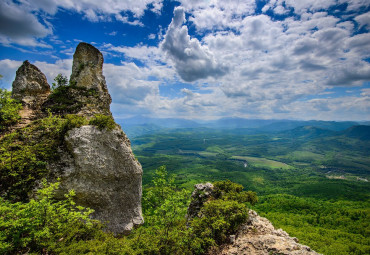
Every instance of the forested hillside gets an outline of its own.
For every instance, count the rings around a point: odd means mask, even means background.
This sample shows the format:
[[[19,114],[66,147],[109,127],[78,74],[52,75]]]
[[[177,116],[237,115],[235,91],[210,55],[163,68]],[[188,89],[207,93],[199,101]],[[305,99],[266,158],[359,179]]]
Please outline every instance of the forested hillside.
[[[228,179],[240,183],[248,190],[256,191],[260,201],[254,206],[255,210],[272,221],[277,227],[281,227],[293,236],[297,236],[303,243],[324,254],[368,254],[370,250],[370,224],[370,185],[368,181],[370,176],[370,142],[365,138],[369,132],[369,126],[356,126],[339,131],[309,126],[303,126],[285,131],[251,134],[238,129],[219,130],[202,128],[192,129],[163,129],[144,136],[136,137],[133,144],[135,154],[143,165],[144,172],[143,181],[144,185],[149,183],[154,169],[161,165],[166,165],[170,173],[176,174],[175,183],[190,190],[195,183]]]

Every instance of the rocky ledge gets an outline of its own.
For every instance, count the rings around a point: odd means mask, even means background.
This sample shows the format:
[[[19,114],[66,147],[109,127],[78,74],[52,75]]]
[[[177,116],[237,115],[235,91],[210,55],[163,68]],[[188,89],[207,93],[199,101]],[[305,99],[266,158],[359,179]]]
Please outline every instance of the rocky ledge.
[[[246,224],[242,225],[237,234],[230,237],[231,244],[224,246],[220,252],[216,255],[272,255],[318,255],[318,253],[314,251],[309,247],[298,243],[298,239],[294,237],[290,237],[286,232],[281,229],[275,229],[271,222],[267,219],[258,215],[255,211],[249,209],[249,218]]]

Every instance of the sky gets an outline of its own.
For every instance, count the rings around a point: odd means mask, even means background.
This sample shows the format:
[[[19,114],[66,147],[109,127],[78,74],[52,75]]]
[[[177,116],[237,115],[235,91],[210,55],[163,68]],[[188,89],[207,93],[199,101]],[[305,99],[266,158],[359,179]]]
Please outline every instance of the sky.
[[[92,44],[102,52],[105,60],[103,70],[112,99],[111,110],[116,119],[133,117],[138,115],[158,118],[215,119],[225,117],[238,117],[242,118],[355,121],[370,120],[370,0],[360,0],[186,0],[173,1],[157,0],[0,0],[0,74],[4,76],[0,81],[0,87],[10,89],[16,71],[24,60],[28,60],[39,68],[47,77],[50,85],[58,72],[70,77],[74,50],[80,41]]]

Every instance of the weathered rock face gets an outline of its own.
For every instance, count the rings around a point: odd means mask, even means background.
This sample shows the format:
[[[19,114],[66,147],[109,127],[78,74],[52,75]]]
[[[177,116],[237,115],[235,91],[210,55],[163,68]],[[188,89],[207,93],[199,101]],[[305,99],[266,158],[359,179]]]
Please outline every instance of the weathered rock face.
[[[140,164],[135,158],[132,152],[129,140],[118,125],[112,130],[105,129],[101,130],[94,126],[87,125],[69,131],[58,149],[60,158],[48,163],[48,179],[54,181],[60,177],[60,189],[57,194],[61,197],[72,188],[76,192],[76,204],[91,208],[95,210],[92,217],[101,221],[106,224],[108,230],[116,234],[127,233],[136,225],[144,223],[141,211],[142,179],[142,168]],[[45,112],[48,108],[55,114],[79,114],[89,119],[98,113],[111,116],[110,107],[111,100],[104,77],[102,73],[103,56],[94,46],[80,42],[74,55],[73,68],[69,86],[61,86],[50,95],[50,87],[47,83],[45,75],[36,67],[27,61],[18,69],[16,78],[13,84],[13,97],[22,100],[31,115],[41,109]],[[44,116],[40,113],[36,118]]]
[[[77,47],[73,57],[73,61],[72,72],[70,79],[70,83],[76,87],[94,91],[98,93],[99,102],[95,102],[95,105],[91,105],[88,110],[96,112],[100,111],[103,113],[110,112],[109,109],[111,101],[111,98],[108,91],[105,79],[102,72],[103,64],[104,61],[102,53],[98,49],[91,45],[86,43],[80,43]]]
[[[18,69],[16,73],[16,77],[12,85],[12,97],[21,101],[24,106],[30,108],[34,109],[38,108],[43,101],[50,93],[50,86],[47,82],[46,76],[38,69],[35,65],[31,64],[26,60]]]
[[[191,201],[188,207],[187,213],[187,217],[186,215],[188,221],[193,218],[200,216],[198,215],[200,211],[200,210],[205,202],[209,200],[213,193],[214,186],[210,183],[207,183],[203,184],[198,184],[194,185],[194,190],[192,193],[191,197]]]
[[[143,223],[143,218],[141,212],[142,176],[142,169],[140,163],[135,159],[130,146],[130,142],[122,130],[116,129],[111,131],[105,130],[101,131],[93,126],[82,126],[81,128],[77,128],[70,130],[65,138],[68,150],[69,157],[64,157],[62,161],[58,165],[64,165],[62,171],[56,170],[63,174],[55,174],[61,178],[61,194],[73,188],[76,194],[76,203],[91,208],[95,210],[93,217],[106,223],[107,229],[117,234],[129,232],[134,226]]]
[[[265,218],[261,217],[254,211],[250,209],[248,222],[242,226],[236,236],[231,237],[232,244],[226,246],[217,254],[222,255],[268,255],[272,254],[287,255],[293,254],[298,255],[319,255],[309,247],[298,243],[298,239],[294,237],[290,237],[286,232],[281,229],[275,229],[271,223]]]

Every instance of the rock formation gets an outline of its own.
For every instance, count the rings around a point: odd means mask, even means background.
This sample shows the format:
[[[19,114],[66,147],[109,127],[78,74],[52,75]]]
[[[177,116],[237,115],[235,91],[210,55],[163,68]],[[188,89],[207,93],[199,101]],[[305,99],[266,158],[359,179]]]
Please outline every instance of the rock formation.
[[[38,105],[38,103],[47,97],[50,93],[50,87],[47,81],[46,77],[35,65],[31,64],[26,60],[18,69],[16,73],[16,77],[12,85],[12,97],[21,101],[23,105],[33,108]]]
[[[103,74],[103,61],[104,61],[102,53],[92,45],[85,43],[80,43],[77,47],[73,57],[72,73],[69,82],[69,86],[65,86],[61,88],[55,93],[50,96],[43,106],[44,109],[50,109],[53,113],[62,114],[70,113],[86,116],[84,117],[91,118],[96,114],[111,115],[110,109],[111,97],[108,91],[104,75]]]
[[[100,99],[86,105],[81,111],[84,115],[93,113],[94,114],[99,113],[106,114],[110,114],[111,97],[108,91],[105,79],[102,72],[103,64],[104,59],[102,53],[92,45],[85,43],[80,43],[77,47],[73,57],[73,61],[72,72],[70,79],[70,84],[82,89],[93,91],[96,93],[94,97]]]
[[[16,73],[16,77],[12,85],[12,97],[22,102],[23,107],[20,111],[21,120],[15,128],[23,127],[28,124],[34,119],[36,118],[41,106],[46,99],[50,93],[50,86],[47,81],[46,76],[34,65],[30,63],[26,60],[18,69]]]
[[[269,255],[273,254],[286,255],[294,254],[307,255],[318,255],[307,246],[299,244],[297,238],[289,236],[286,232],[281,229],[276,230],[272,224],[266,218],[260,217],[254,210],[249,210],[249,214],[248,221],[240,227],[238,233],[230,236],[230,244],[224,245],[220,251],[211,254],[224,255]],[[203,217],[199,213],[203,204],[210,200],[214,195],[214,186],[210,183],[206,183],[204,184],[196,184],[191,197],[191,202],[188,208],[187,217],[188,221],[195,217]]]
[[[135,159],[130,146],[130,142],[121,129],[115,129],[111,131],[105,130],[100,130],[96,127],[92,126],[82,126],[81,128],[77,128],[70,130],[65,138],[67,147],[70,157],[64,157],[61,163],[64,165],[61,177],[61,193],[66,193],[69,189],[74,189],[76,196],[76,203],[94,209],[93,217],[106,223],[108,229],[116,234],[129,232],[136,225],[141,224],[143,220],[141,212],[141,199],[142,187],[141,183],[142,173],[142,169],[140,163]]]
[[[198,184],[194,185],[194,190],[192,193],[191,197],[191,201],[188,207],[187,213],[187,217],[186,215],[188,221],[195,217],[197,217],[204,203],[209,200],[213,193],[214,186],[210,183],[206,183],[204,184]]]
[[[136,225],[144,223],[141,211],[142,177],[142,168],[140,164],[135,158],[131,149],[130,141],[118,125],[112,130],[105,129],[101,130],[94,126],[86,125],[68,131],[60,148],[58,148],[60,157],[52,162],[48,162],[48,179],[52,181],[60,178],[60,189],[57,195],[61,197],[72,188],[75,192],[77,204],[94,209],[93,218],[100,220],[106,224],[108,230],[116,234],[127,233]],[[59,88],[49,95],[50,89],[45,76],[38,68],[26,61],[17,72],[17,76],[13,84],[13,96],[31,107],[42,104],[41,108],[45,113],[49,109],[55,114],[62,116],[66,114],[77,114],[89,119],[98,114],[112,116],[110,109],[111,100],[104,77],[102,73],[103,57],[99,50],[91,45],[80,42],[74,55],[72,74],[70,80],[70,84]]]
[[[309,247],[298,243],[298,239],[294,237],[290,237],[286,232],[281,229],[276,230],[269,220],[265,218],[261,217],[254,211],[250,209],[248,222],[242,226],[236,236],[231,236],[231,244],[225,246],[217,255],[268,255],[272,254],[287,255],[319,255]]]

